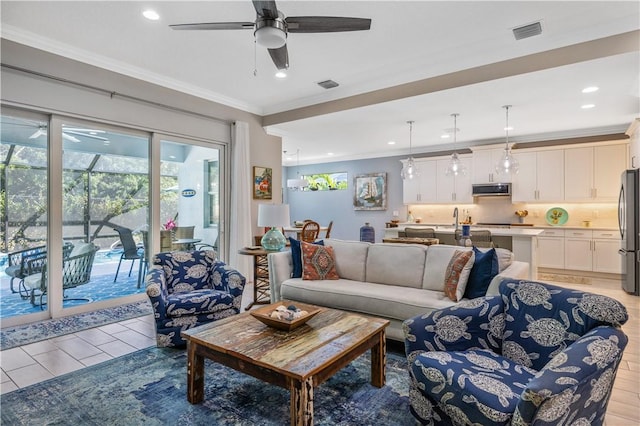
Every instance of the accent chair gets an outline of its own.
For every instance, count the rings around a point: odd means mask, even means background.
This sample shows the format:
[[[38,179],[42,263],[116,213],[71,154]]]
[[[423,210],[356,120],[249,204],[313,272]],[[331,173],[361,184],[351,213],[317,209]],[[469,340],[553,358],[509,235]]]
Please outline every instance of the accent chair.
[[[246,280],[238,271],[216,259],[216,252],[211,250],[185,252],[181,251],[159,253],[154,256],[146,280],[146,291],[154,311],[157,347],[181,347],[186,345],[186,340],[181,336],[181,332],[190,328],[238,314],[241,308],[241,299]]]
[[[411,413],[423,424],[477,424],[488,425],[579,424],[602,425],[617,369],[628,339],[619,327],[628,320],[627,308],[612,298],[537,282],[506,279],[499,284],[499,295],[466,300],[454,306],[404,321],[405,347],[411,381],[409,395]]]

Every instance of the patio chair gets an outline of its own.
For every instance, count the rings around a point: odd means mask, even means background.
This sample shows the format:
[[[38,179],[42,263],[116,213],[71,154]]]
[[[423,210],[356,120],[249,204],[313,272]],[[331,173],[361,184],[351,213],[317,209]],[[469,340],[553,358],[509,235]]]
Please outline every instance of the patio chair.
[[[185,346],[186,342],[181,335],[182,331],[207,323],[235,315],[240,312],[242,295],[246,280],[238,271],[216,259],[216,253],[210,249],[205,251],[175,252],[164,252],[156,254],[153,258],[151,267],[146,277],[146,291],[154,311],[157,347]]]
[[[629,319],[624,305],[609,297],[532,281],[505,279],[499,285],[499,294],[462,301],[456,305],[404,321],[405,347],[411,381],[409,398],[411,413],[423,424],[508,425],[602,425],[616,375],[628,338],[619,327]]]
[[[24,287],[24,278],[30,275],[41,272],[43,266],[46,261],[47,253],[47,246],[43,245],[12,252],[8,254],[8,266],[5,270],[6,275],[10,276],[10,288],[12,293],[19,293],[24,298],[29,297],[28,292]],[[67,258],[74,246],[68,242],[63,245],[63,258]],[[14,286],[14,279],[18,279],[17,290]]]
[[[62,282],[64,291],[90,282],[92,268],[95,255],[99,248],[91,243],[79,243],[75,245],[68,258],[63,260],[63,271]],[[24,278],[24,286],[30,290],[30,301],[33,306],[39,306],[42,310],[45,303],[43,299],[47,292],[47,262],[45,257],[41,272],[30,275]],[[91,298],[67,298],[65,294],[65,300],[80,300],[91,301]],[[36,296],[39,296],[39,303],[36,303]]]
[[[121,264],[123,260],[131,260],[130,270],[128,276],[130,277],[136,260],[140,260],[138,275],[137,286],[139,289],[141,285],[145,260],[145,254],[143,249],[141,253],[139,248],[133,237],[131,229],[123,227],[114,227],[113,229],[118,232],[121,243],[122,243],[123,251],[120,257],[113,283],[116,282]]]

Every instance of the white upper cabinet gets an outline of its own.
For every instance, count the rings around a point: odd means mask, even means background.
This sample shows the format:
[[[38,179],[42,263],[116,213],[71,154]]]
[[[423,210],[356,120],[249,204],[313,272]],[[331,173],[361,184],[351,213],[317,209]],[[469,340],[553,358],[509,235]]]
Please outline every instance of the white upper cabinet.
[[[555,150],[547,150],[523,152],[514,152],[513,154],[519,163],[519,172],[512,177],[512,201],[517,202],[552,202],[564,200],[564,151],[560,149]]]
[[[627,148],[626,144],[616,144],[591,147],[565,149],[565,201],[616,201],[620,184],[620,176],[626,165]]]
[[[435,183],[437,172],[437,162],[434,160],[415,160],[419,175],[409,180],[403,180],[403,203],[406,204],[433,203],[437,202],[436,186]],[[406,160],[402,161],[404,167]]]
[[[461,156],[459,158],[462,165],[466,168],[467,172],[456,176],[447,176],[446,171],[450,162],[450,158],[437,160],[437,174],[436,179],[437,185],[437,203],[473,203],[472,193],[471,174],[472,163],[470,158]]]
[[[498,175],[495,170],[496,165],[504,153],[504,148],[495,148],[493,149],[477,149],[473,151],[473,164],[472,183],[480,184],[489,183],[507,183],[512,181],[511,175]]]

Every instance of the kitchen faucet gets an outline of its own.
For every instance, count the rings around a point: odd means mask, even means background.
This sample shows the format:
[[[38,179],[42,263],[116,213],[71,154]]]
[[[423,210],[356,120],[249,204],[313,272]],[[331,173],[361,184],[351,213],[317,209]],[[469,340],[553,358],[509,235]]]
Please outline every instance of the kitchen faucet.
[[[453,212],[453,216],[455,219],[455,230],[457,231],[459,227],[458,210],[458,209],[459,208],[455,207]]]

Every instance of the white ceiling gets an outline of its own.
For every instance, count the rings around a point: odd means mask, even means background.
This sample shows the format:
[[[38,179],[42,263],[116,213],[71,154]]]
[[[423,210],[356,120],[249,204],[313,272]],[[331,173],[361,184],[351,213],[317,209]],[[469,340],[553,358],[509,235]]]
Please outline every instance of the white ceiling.
[[[168,24],[231,21],[253,21],[256,13],[250,1],[108,1],[1,1],[1,37],[262,115],[274,114],[532,54],[640,29],[640,1],[526,1],[465,2],[405,1],[277,1],[277,6],[287,16],[325,15],[372,18],[371,31],[317,34],[289,34],[287,43],[290,60],[289,76],[282,81],[274,77],[275,69],[265,48],[254,50],[253,31],[173,31]],[[301,163],[407,154],[409,142],[408,120],[414,120],[413,152],[437,151],[504,141],[504,104],[510,104],[511,141],[525,142],[542,139],[622,132],[640,113],[640,55],[635,51],[432,93],[270,125],[267,131],[283,137],[284,164],[295,164],[298,148]],[[513,28],[541,20],[544,34],[516,42],[512,34]],[[439,137],[453,126],[452,113],[459,113],[457,143]],[[160,21],[147,21],[140,13],[149,7],[159,12]],[[328,90],[322,89],[315,83],[328,79],[336,80],[341,86]],[[582,87],[597,85],[600,91],[587,95],[581,93]],[[594,103],[597,107],[583,111],[581,104]]]

